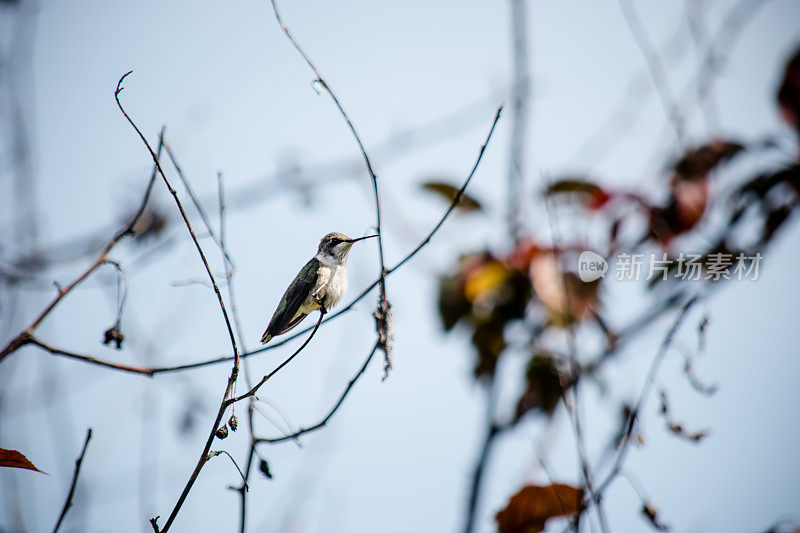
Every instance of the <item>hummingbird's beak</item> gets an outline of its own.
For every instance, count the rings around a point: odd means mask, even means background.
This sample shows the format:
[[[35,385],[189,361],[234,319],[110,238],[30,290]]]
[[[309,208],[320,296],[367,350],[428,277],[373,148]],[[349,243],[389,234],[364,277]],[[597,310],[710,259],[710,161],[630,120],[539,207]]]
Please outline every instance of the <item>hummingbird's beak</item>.
[[[352,239],[349,241],[347,242],[353,243],[366,239],[376,237],[378,237],[377,233],[376,235],[371,235],[363,237]]]

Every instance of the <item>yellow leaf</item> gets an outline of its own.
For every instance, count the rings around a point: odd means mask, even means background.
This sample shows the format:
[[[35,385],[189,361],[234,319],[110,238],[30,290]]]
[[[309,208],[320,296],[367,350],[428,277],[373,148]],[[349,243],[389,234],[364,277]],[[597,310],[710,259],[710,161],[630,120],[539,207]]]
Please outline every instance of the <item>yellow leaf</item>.
[[[465,282],[464,291],[465,296],[469,301],[473,302],[482,295],[494,290],[501,286],[508,278],[509,274],[508,268],[498,261],[491,261],[482,265],[471,272]]]

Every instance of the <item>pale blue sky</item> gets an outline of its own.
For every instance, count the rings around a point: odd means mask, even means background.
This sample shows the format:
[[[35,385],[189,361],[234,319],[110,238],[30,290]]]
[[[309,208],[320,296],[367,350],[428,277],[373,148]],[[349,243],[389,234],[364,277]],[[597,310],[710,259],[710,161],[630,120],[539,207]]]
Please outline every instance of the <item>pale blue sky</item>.
[[[216,193],[216,171],[223,171],[230,193],[290,165],[312,166],[357,158],[356,146],[331,102],[313,91],[311,73],[279,30],[266,2],[210,3],[178,2],[40,2],[30,13],[34,56],[15,73],[31,127],[42,244],[116,227],[121,211],[134,207],[149,170],[149,156],[114,105],[113,90],[120,75],[133,68],[122,97],[130,113],[153,143],[162,124],[194,187],[210,201]],[[385,384],[376,360],[328,427],[293,444],[262,448],[276,478],[269,482],[254,472],[249,499],[250,531],[459,531],[470,475],[483,433],[484,390],[471,379],[473,357],[465,334],[441,335],[435,307],[435,278],[463,252],[501,244],[510,119],[505,115],[470,189],[490,207],[484,217],[453,216],[427,250],[387,282],[395,318],[395,369]],[[696,363],[697,374],[721,387],[711,399],[699,396],[685,383],[680,353],[670,352],[658,381],[669,388],[673,414],[689,428],[710,429],[711,437],[695,447],[664,432],[652,397],[643,421],[648,445],[632,451],[627,463],[673,531],[756,531],[785,516],[800,520],[800,404],[796,317],[798,228],[792,225],[765,254],[760,281],[723,286],[691,319],[679,339],[694,347],[694,327],[705,309],[711,317],[706,353]],[[391,134],[472,106],[449,137],[424,144],[402,158],[374,154],[385,209],[386,255],[390,265],[403,256],[441,216],[443,204],[419,192],[418,183],[434,175],[460,181],[471,166],[510,80],[509,12],[507,2],[303,2],[283,2],[282,15],[349,111],[369,150]],[[49,530],[56,517],[86,425],[95,429],[68,524],[75,531],[149,531],[146,517],[168,514],[198,457],[229,373],[228,365],[148,379],[96,368],[26,349],[0,364],[4,401],[0,429],[1,447],[24,450],[50,477],[10,471],[25,501],[23,521],[27,531]],[[644,75],[645,109],[618,147],[595,155],[578,150],[598,129],[644,64],[615,1],[529,2],[530,65],[533,75],[526,186],[530,199],[541,186],[539,175],[586,169],[609,183],[655,191],[659,176],[652,154],[668,148],[669,134],[660,103]],[[212,293],[204,286],[175,287],[174,283],[203,277],[202,267],[182,228],[174,227],[180,243],[167,258],[130,274],[129,306],[123,320],[129,345],[119,353],[97,342],[114,317],[114,294],[91,283],[68,298],[42,326],[41,337],[60,346],[138,365],[179,363],[228,352],[227,337]],[[374,222],[369,182],[361,175],[321,190],[309,210],[296,195],[281,195],[229,213],[229,247],[236,260],[239,304],[249,347],[254,348],[281,292],[329,230],[362,235]],[[760,9],[735,46],[714,90],[723,133],[750,140],[771,132],[791,138],[779,121],[773,97],[786,58],[800,41],[800,2],[773,0]],[[298,427],[313,423],[330,408],[373,344],[372,296],[347,317],[319,331],[311,346],[261,393]],[[596,460],[616,415],[615,401],[634,397],[669,320],[658,320],[604,375],[614,389],[605,399],[589,386],[582,402],[590,456]],[[545,482],[533,452],[544,426],[531,418],[496,446],[478,514],[479,531],[492,531],[494,514],[526,481]],[[237,473],[225,457],[207,464],[172,531],[233,531],[238,521]],[[700,58],[688,31],[683,3],[634,2],[653,41],[660,45],[678,31],[679,60],[664,61],[673,94],[682,94]],[[578,482],[573,437],[561,410],[547,440],[548,462],[557,481]],[[609,492],[604,505],[613,531],[651,531],[639,514],[640,501],[622,479]],[[378,269],[374,242],[356,247],[350,259],[350,295],[369,283]],[[25,292],[5,338],[28,322],[50,295]],[[639,288],[614,291],[612,316],[624,317],[642,303]],[[514,376],[525,360],[512,354],[500,369],[510,399],[521,386]],[[189,401],[201,404],[194,433],[181,437],[176,427]],[[733,2],[704,0],[708,27],[716,28]],[[240,458],[247,450],[244,430],[216,445]],[[702,115],[693,107],[687,123],[692,141],[706,139]],[[279,360],[283,350],[252,359],[252,372],[259,377]],[[86,265],[81,261],[52,272],[54,278],[67,281]],[[113,255],[125,264],[140,252],[122,246]],[[541,232],[547,219],[532,206],[531,225]],[[8,174],[1,185],[4,213],[9,211]],[[49,411],[40,407],[51,391],[57,405]],[[154,405],[154,418],[142,426],[145,406]],[[11,494],[0,484],[1,515]],[[156,200],[173,209],[161,186]],[[1,18],[18,16],[2,5]],[[149,480],[141,483],[140,457]],[[262,432],[278,433],[261,419]]]

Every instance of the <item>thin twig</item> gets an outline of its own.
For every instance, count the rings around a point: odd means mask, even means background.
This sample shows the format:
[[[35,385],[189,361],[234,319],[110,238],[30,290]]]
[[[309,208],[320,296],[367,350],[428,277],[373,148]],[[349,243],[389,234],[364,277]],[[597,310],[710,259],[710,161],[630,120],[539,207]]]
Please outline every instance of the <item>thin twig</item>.
[[[126,365],[105,361],[92,356],[61,349],[50,345],[44,342],[32,335],[26,335],[25,340],[26,344],[30,344],[38,347],[52,354],[78,360],[95,365],[116,370],[139,374],[152,377],[154,372],[150,369]]]
[[[48,316],[67,294],[80,284],[102,265],[107,262],[109,253],[121,239],[135,234],[135,226],[144,212],[152,191],[158,165],[156,163],[152,172],[142,200],[135,214],[131,220],[124,228],[117,232],[105,246],[94,262],[82,273],[66,287],[58,289],[56,296],[34,320],[28,327],[9,342],[0,353],[0,362],[4,358],[29,342],[31,336],[44,319]],[[162,151],[165,128],[162,128],[159,138],[158,151]],[[154,159],[159,158],[154,154]]]
[[[653,82],[659,95],[664,111],[673,127],[679,146],[684,145],[683,118],[671,92],[659,57],[648,37],[634,9],[629,0],[619,0],[619,5],[632,36],[644,57]]]
[[[274,375],[290,362],[305,348],[313,337],[322,322],[325,313],[324,307],[320,309],[320,315],[311,333],[301,346],[271,372],[267,374],[253,387],[247,392],[239,396],[227,400],[226,405],[231,405],[241,400],[255,395],[259,388],[265,383]]]
[[[475,161],[466,179],[446,210],[435,225],[421,241],[397,263],[387,270],[384,277],[389,277],[402,267],[431,242],[457,205],[477,171],[500,118],[504,106],[500,106],[497,110],[488,133]],[[61,355],[114,369],[130,372],[151,375],[179,372],[211,365],[229,362],[234,360],[235,356],[226,356],[178,365],[144,368],[131,367],[105,361],[97,357],[71,352],[50,346],[37,338],[35,344],[55,355]],[[311,331],[314,327],[310,326],[267,346],[253,350],[246,350],[238,354],[239,358],[243,359],[278,348]],[[349,303],[335,312],[327,315],[323,323],[330,321],[353,309],[355,305],[367,296],[381,282],[379,277],[371,283]],[[26,344],[36,337],[21,336],[18,342]],[[232,309],[234,321],[236,320],[236,310],[235,305]],[[143,210],[139,211],[134,219],[137,220]]]
[[[628,418],[618,453],[608,475],[596,488],[595,499],[600,498],[602,493],[611,483],[620,472],[627,454],[638,416],[665,355],[672,343],[674,337],[691,308],[699,301],[699,296],[694,296],[681,308],[680,312],[667,332],[651,364],[636,403]]]
[[[579,367],[577,359],[576,333],[572,324],[567,324],[568,363],[570,374],[570,383],[576,386],[563,385],[563,393],[561,399],[567,412],[572,430],[574,435],[580,469],[585,487],[590,497],[590,501],[596,502],[597,516],[603,533],[608,533],[607,521],[600,501],[594,498],[595,494],[591,469],[588,462],[579,409],[579,389],[578,385]],[[559,277],[561,282],[562,307],[565,313],[572,308],[571,301],[573,296],[568,283],[566,275],[567,270],[564,264],[564,256],[559,249],[560,235],[557,231],[557,226],[553,209],[551,208],[549,195],[543,194],[549,229],[555,251]],[[575,515],[574,524],[577,531],[581,513]],[[540,174],[544,191],[548,188],[544,175]],[[568,396],[571,390],[573,397],[571,402]]]
[[[118,107],[125,118],[134,129],[149,152],[164,183],[172,196],[182,217],[212,285],[227,329],[234,355],[234,362],[220,406],[218,413],[202,453],[193,472],[172,511],[161,533],[165,533],[171,526],[202,468],[208,459],[208,454],[217,429],[224,414],[227,405],[226,401],[230,394],[238,376],[239,360],[239,354],[235,336],[222,296],[206,257],[177,194],[162,169],[158,155],[154,151],[138,127],[125,110],[120,101],[119,96],[123,90],[122,83],[132,70],[120,77],[115,93],[115,99]],[[159,529],[156,519],[152,519],[151,524],[154,530],[158,533]]]
[[[232,265],[232,260],[225,250],[220,237],[218,237],[213,228],[205,211],[193,190],[189,181],[184,174],[182,166],[178,162],[174,152],[168,141],[164,140],[164,147],[169,158],[188,194],[211,238],[219,247],[222,251],[224,259],[227,263]]]
[[[242,486],[233,488],[240,494],[240,533],[245,533],[246,525],[247,501],[249,476],[252,469],[252,465],[256,452],[254,439],[252,398],[247,410],[247,429],[250,435],[249,449],[244,472],[240,471],[242,478]],[[225,275],[230,305],[236,331],[243,350],[247,352],[247,346],[243,328],[238,311],[238,307],[233,279],[234,273],[234,263],[230,260],[225,261]],[[231,258],[226,243],[226,207],[224,183],[222,171],[217,173],[218,189],[219,221],[219,245],[224,258]],[[245,382],[250,389],[252,385],[248,362],[244,359],[243,364]]]
[[[272,444],[295,439],[301,435],[315,431],[325,426],[341,406],[355,384],[365,371],[378,348],[378,343],[376,342],[365,361],[352,379],[351,379],[336,403],[326,416],[317,423],[306,428],[302,428],[293,433],[279,437],[273,438],[255,438],[255,444],[268,443]]]
[[[249,490],[249,487],[242,471],[235,460],[230,454],[230,453],[224,450],[216,450],[218,451],[213,451],[209,453],[209,459],[217,456],[221,454],[227,455],[237,470],[241,477],[244,483],[244,490],[247,491]]]
[[[72,505],[72,501],[77,484],[78,478],[84,457],[90,440],[92,436],[92,429],[88,428],[83,446],[79,456],[78,457],[75,462],[75,468],[68,494],[61,512],[55,525],[52,533],[57,533],[68,511]]]
[[[277,7],[276,0],[271,0],[274,15],[278,23],[287,37],[314,73],[317,82],[329,95],[347,124],[355,139],[363,158],[372,183],[376,216],[376,232],[378,236],[378,245],[381,276],[379,281],[381,302],[386,299],[385,276],[386,270],[385,265],[380,202],[378,188],[378,180],[363,143],[353,123],[344,109],[341,103],[310,58],[292,35],[287,26],[282,20]]]
[[[513,59],[512,110],[512,125],[509,160],[507,200],[507,213],[509,233],[513,242],[518,243],[522,236],[521,217],[521,209],[524,197],[524,163],[528,148],[527,139],[530,81],[528,62],[528,48],[526,0],[511,0],[510,14],[511,18]]]
[[[458,204],[465,191],[475,174],[500,118],[503,108],[502,104],[497,110],[486,138],[480,149],[476,160],[463,184],[438,222],[429,232],[424,239],[401,260],[392,267],[387,270],[384,277],[390,276],[410,260],[428,244],[439,230]],[[234,357],[224,356],[219,358],[181,365],[155,368],[151,369],[154,374],[174,372],[231,361]],[[371,292],[380,282],[380,278],[371,283],[348,304],[334,313],[328,315],[322,322],[326,323],[351,310],[354,306]],[[240,357],[244,358],[277,348],[311,331],[314,328],[310,326],[279,341],[258,349],[242,353]]]
[[[490,455],[492,446],[496,439],[507,426],[501,426],[495,423],[495,414],[498,391],[497,379],[493,376],[489,385],[489,388],[485,419],[488,426],[484,440],[471,479],[469,497],[467,504],[467,514],[464,527],[464,533],[470,533],[474,530],[475,520],[478,504],[480,499],[479,495],[484,474]]]

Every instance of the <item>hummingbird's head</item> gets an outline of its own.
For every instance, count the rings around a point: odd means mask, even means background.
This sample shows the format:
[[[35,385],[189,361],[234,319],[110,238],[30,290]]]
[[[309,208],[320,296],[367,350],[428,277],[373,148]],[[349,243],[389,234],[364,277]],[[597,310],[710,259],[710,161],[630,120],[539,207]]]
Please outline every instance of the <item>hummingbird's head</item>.
[[[318,252],[339,262],[346,261],[347,257],[352,246],[355,242],[365,239],[378,236],[372,235],[360,238],[352,239],[341,233],[332,232],[324,236],[320,242]]]

